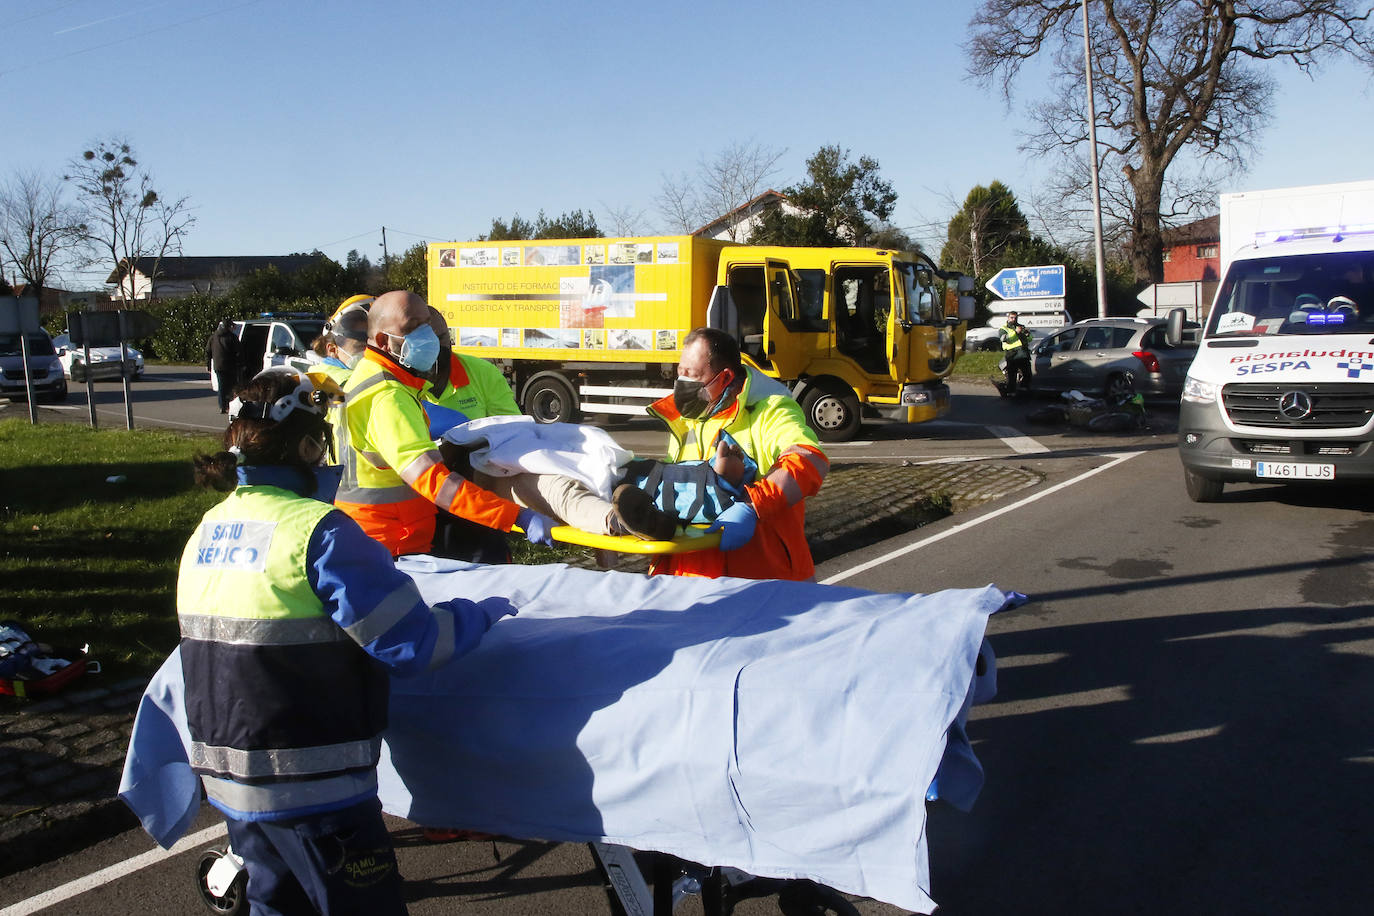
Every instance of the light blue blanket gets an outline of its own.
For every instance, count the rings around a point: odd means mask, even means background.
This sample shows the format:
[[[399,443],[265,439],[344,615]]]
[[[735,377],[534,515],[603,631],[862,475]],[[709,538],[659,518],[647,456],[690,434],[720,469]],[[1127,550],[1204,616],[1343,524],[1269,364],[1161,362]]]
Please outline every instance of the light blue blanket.
[[[794,582],[671,578],[544,567],[488,567],[414,557],[400,562],[431,602],[450,597],[508,596],[521,608],[520,615],[499,621],[473,653],[429,676],[392,682],[391,717],[378,776],[384,809],[427,825],[469,828],[521,838],[612,842],[768,876],[808,878],[924,913],[931,910],[925,829],[925,795],[939,768],[940,794],[965,806],[975,799],[983,775],[961,731],[981,646],[987,617],[1010,599],[994,587],[912,596]],[[132,747],[121,792],[159,843],[173,842],[190,818],[166,798],[168,786],[184,787],[157,754]],[[158,720],[176,716],[180,670],[174,656],[151,685],[135,731],[174,736],[177,727]],[[993,668],[975,682],[980,702],[992,692]]]

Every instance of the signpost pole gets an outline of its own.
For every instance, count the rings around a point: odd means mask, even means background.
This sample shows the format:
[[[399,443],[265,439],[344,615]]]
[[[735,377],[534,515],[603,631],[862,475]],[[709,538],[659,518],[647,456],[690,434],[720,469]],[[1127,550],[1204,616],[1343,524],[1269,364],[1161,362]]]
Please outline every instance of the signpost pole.
[[[119,330],[119,343],[121,356],[120,373],[124,395],[126,422],[126,430],[134,430],[132,407],[130,374],[127,370],[128,366],[127,338],[129,330],[126,323],[126,314],[124,310],[117,311]]]
[[[30,350],[27,331],[23,327],[21,321],[21,330],[19,335],[21,344],[21,352],[24,370],[25,384],[29,416],[31,425],[36,425],[38,417],[31,372],[29,364],[30,356]]]
[[[85,370],[84,383],[87,397],[89,422],[92,429],[98,428],[93,376],[91,370],[90,341],[89,335],[86,331],[84,313],[73,313],[77,321],[81,322],[82,333],[83,363]]]
[[[1087,0],[1082,0],[1085,58],[1085,70],[1087,97],[1087,115],[1089,135],[1094,228],[1094,248],[1098,305],[1098,317],[1107,318],[1105,271],[1105,255],[1103,241],[1098,161],[1094,96],[1092,78],[1092,65]]]

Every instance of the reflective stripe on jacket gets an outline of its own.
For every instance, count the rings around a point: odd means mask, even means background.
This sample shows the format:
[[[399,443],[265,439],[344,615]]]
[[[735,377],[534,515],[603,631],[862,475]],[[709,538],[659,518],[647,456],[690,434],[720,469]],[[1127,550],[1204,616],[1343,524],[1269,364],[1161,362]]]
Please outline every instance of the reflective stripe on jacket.
[[[722,431],[727,432],[764,473],[760,479],[744,488],[759,517],[753,538],[744,547],[728,552],[713,550],[663,556],[652,563],[651,572],[668,574],[804,580],[813,577],[814,566],[805,535],[804,499],[817,493],[830,466],[813,431],[806,424],[800,407],[781,384],[749,368],[743,388],[732,405],[706,420],[689,420],[679,415],[670,396],[655,403],[648,410],[667,424],[671,438],[667,461],[712,460]]]
[[[350,448],[345,457],[344,476],[335,503],[358,522],[365,532],[388,547],[394,556],[430,551],[435,525],[435,506],[490,528],[508,532],[515,522],[519,507],[449,472],[431,438],[420,395],[427,381],[413,374],[380,351],[370,346],[345,385],[345,416]]]
[[[307,553],[312,536],[333,507],[274,486],[241,486],[222,503],[207,512],[182,555],[177,594],[188,723],[192,739],[191,762],[212,802],[240,817],[259,820],[286,809],[326,809],[352,803],[375,792],[375,769],[387,713],[387,679],[384,670],[329,616],[311,584]],[[408,609],[419,595],[411,588]]]

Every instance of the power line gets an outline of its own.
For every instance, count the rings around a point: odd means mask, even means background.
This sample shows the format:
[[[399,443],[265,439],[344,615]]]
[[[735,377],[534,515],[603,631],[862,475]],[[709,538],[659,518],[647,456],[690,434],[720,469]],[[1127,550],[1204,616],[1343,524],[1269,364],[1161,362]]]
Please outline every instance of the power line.
[[[127,36],[115,40],[79,49],[63,54],[46,56],[40,61],[0,71],[0,77],[41,66],[50,66],[53,62],[117,45],[124,45],[130,40]],[[140,39],[187,24],[199,21],[222,13],[231,12],[261,2],[261,0],[247,0],[236,5],[179,20],[160,27],[142,30],[138,33]]]

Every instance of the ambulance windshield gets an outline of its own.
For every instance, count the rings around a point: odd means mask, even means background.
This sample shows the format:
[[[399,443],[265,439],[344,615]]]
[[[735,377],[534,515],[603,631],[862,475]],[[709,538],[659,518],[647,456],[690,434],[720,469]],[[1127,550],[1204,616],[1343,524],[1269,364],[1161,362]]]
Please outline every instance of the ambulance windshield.
[[[1232,264],[1207,321],[1206,336],[1374,334],[1374,252],[1326,253],[1236,261]]]

